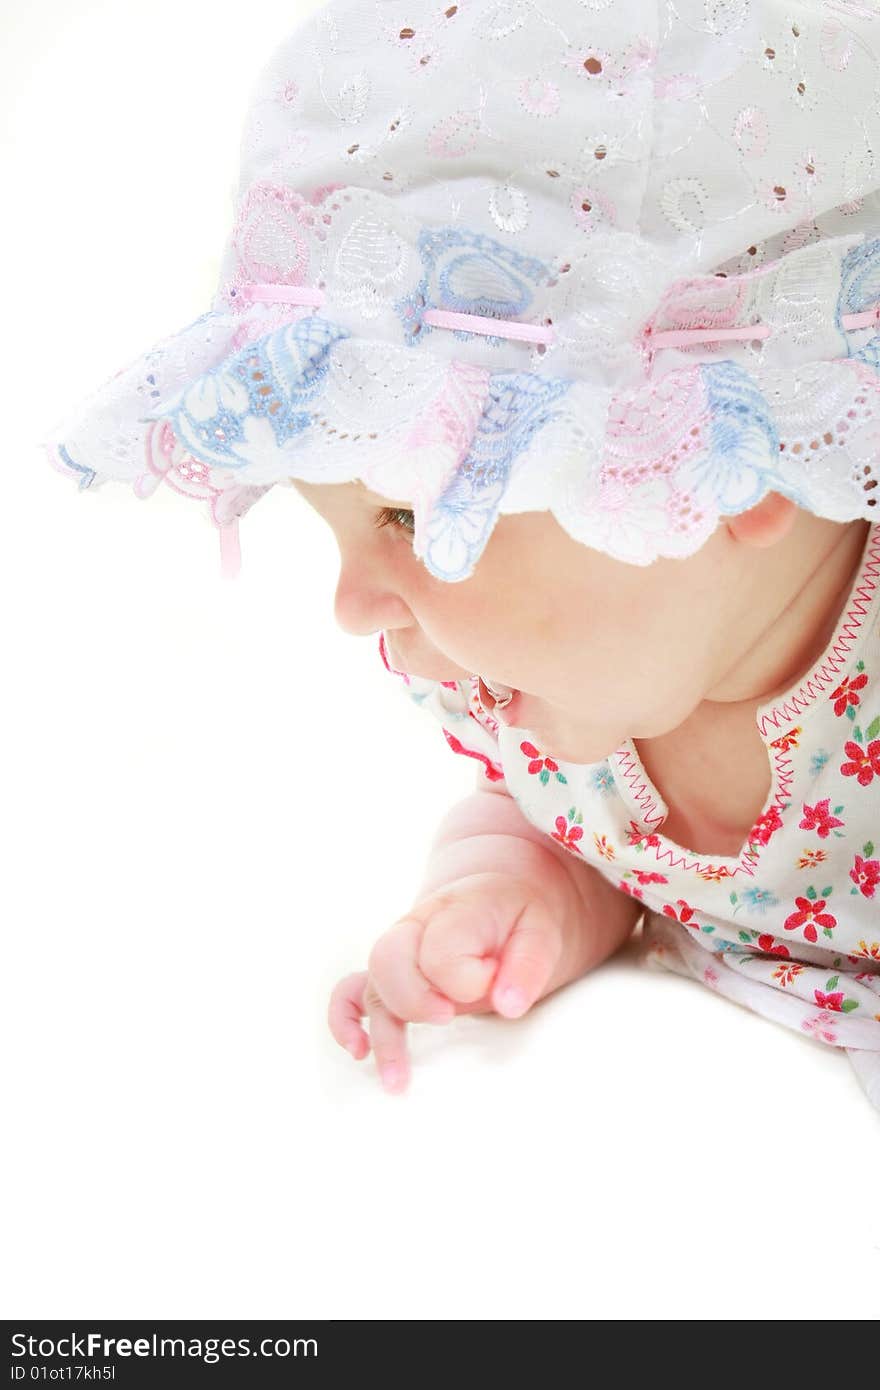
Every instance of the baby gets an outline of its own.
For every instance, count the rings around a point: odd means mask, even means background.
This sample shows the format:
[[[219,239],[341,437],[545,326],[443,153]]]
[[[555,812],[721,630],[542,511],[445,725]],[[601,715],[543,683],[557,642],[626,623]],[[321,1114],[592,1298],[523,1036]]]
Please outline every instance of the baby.
[[[444,817],[413,909],[375,943],[366,970],[339,981],[328,1010],[332,1035],[358,1059],[372,1049],[387,1089],[407,1085],[406,1025],[490,1010],[512,1019],[611,955],[641,922],[645,956],[823,1044],[845,1048],[870,1098],[880,1107],[880,309],[880,16],[856,0],[763,0],[707,7],[703,0],[467,0],[334,0],[291,36],[267,64],[248,111],[233,225],[211,310],[116,374],[48,444],[51,461],[86,490],[116,477],[146,500],[161,485],[207,503],[227,577],[239,573],[239,518],[276,483],[290,483],[332,526],[342,557],[335,615],[352,635],[379,633],[379,653],[399,687],[437,720],[453,753],[473,759],[478,790]]]
[[[546,512],[501,518],[472,579],[454,586],[435,580],[412,554],[412,515],[404,502],[371,496],[361,485],[324,486],[297,482],[296,488],[333,528],[342,559],[335,614],[343,629],[356,636],[384,629],[386,650],[394,668],[432,681],[459,682],[478,669],[516,690],[516,705],[494,711],[505,727],[528,729],[546,763],[600,764],[631,737],[654,786],[669,804],[663,834],[699,858],[738,857],[771,794],[771,768],[755,719],[759,708],[809,675],[841,624],[847,598],[864,566],[870,522],[834,523],[809,514],[774,492],[747,512],[726,519],[693,557],[640,567],[624,564],[574,542]],[[488,780],[481,768],[477,793],[450,810],[438,830],[422,887],[411,912],[378,940],[366,971],[342,979],[330,999],[329,1022],[336,1040],[360,1060],[372,1048],[386,1088],[399,1091],[407,1081],[406,1022],[447,1022],[459,1013],[493,1010],[509,1018],[520,1017],[538,1000],[602,962],[626,940],[643,914],[642,894],[619,891],[576,850],[536,829],[501,782]],[[874,644],[880,627],[880,590],[874,580]],[[880,791],[870,798],[880,833]],[[495,703],[484,688],[482,703],[490,711]],[[369,1041],[358,1020],[369,1018]]]

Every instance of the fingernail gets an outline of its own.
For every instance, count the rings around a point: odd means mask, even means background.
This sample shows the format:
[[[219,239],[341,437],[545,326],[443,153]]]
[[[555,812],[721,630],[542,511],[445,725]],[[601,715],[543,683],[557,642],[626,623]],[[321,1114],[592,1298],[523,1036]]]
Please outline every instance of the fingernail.
[[[386,1090],[393,1092],[397,1092],[402,1089],[406,1079],[404,1070],[399,1064],[391,1063],[381,1069],[381,1075],[382,1083]]]
[[[517,1017],[521,1015],[527,1010],[528,1004],[527,998],[523,991],[516,987],[509,986],[502,990],[498,1002],[499,1011],[506,1017]]]

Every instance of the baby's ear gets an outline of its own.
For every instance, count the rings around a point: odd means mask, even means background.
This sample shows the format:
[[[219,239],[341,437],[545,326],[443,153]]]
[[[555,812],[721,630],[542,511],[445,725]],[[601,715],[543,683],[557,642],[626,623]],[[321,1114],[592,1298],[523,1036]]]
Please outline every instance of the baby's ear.
[[[743,544],[758,548],[764,548],[774,545],[788,534],[794,524],[798,509],[796,503],[778,493],[770,492],[755,507],[738,515],[725,517],[725,522],[732,536]]]

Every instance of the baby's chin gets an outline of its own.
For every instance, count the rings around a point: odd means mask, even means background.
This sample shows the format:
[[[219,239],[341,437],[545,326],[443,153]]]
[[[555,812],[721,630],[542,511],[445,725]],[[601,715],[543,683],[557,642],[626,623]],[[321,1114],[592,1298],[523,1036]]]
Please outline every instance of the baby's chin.
[[[611,757],[625,743],[626,735],[618,729],[607,730],[594,725],[578,727],[579,721],[569,713],[542,702],[548,710],[546,719],[540,718],[541,709],[529,710],[531,726],[520,731],[527,733],[543,755],[561,762],[585,765],[600,763]]]
[[[610,746],[599,748],[594,744],[588,745],[584,743],[566,744],[545,739],[539,741],[533,731],[529,731],[539,745],[542,755],[566,764],[587,766],[605,762],[621,746],[619,741]]]

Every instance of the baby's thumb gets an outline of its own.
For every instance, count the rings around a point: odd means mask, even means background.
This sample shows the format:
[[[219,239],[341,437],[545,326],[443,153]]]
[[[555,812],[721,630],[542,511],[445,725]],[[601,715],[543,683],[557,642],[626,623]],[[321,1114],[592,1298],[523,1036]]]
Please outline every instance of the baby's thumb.
[[[491,1002],[494,1009],[504,1017],[517,1018],[526,1013],[545,993],[558,963],[561,949],[561,932],[554,928],[548,908],[538,899],[526,905],[504,949],[492,990]]]

